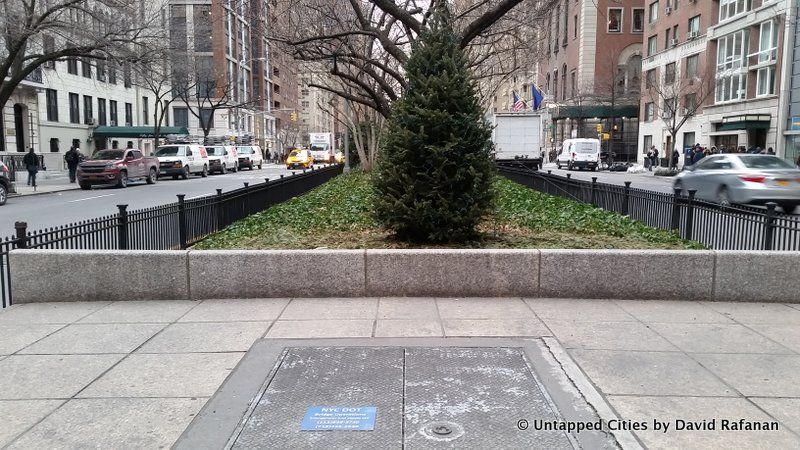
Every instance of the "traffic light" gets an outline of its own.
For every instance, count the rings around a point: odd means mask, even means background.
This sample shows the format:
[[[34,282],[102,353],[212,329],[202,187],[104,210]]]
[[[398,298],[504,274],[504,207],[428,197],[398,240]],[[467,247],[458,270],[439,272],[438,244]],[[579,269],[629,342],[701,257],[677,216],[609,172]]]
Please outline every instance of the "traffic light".
[[[297,115],[297,114],[294,110],[290,115],[290,120],[294,122],[296,122],[298,118]]]

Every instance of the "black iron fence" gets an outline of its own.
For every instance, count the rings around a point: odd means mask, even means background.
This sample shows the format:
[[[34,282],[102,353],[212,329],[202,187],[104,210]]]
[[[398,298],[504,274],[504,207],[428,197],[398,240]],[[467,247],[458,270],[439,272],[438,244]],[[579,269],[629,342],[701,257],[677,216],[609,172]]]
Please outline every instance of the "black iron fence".
[[[592,205],[628,216],[651,227],[674,231],[683,238],[699,242],[710,248],[718,250],[769,250],[800,251],[800,216],[778,213],[773,203],[768,203],[766,208],[743,206],[722,206],[718,204],[695,199],[693,189],[683,196],[678,190],[672,195],[632,187],[629,181],[624,186],[598,183],[595,176],[590,182],[566,177],[514,167],[499,167],[500,174],[516,182],[538,191]]]
[[[219,231],[236,221],[302,194],[326,182],[342,173],[343,167],[338,164],[271,180],[253,185],[246,184],[241,188],[226,192],[218,189],[215,195],[191,199],[186,199],[184,195],[178,195],[178,201],[171,204],[131,211],[127,211],[127,205],[118,205],[119,210],[116,214],[33,232],[28,231],[25,223],[17,223],[15,236],[0,239],[0,303],[4,308],[12,303],[12,293],[10,279],[9,251],[21,248],[92,250],[156,250],[185,249],[212,233]]]

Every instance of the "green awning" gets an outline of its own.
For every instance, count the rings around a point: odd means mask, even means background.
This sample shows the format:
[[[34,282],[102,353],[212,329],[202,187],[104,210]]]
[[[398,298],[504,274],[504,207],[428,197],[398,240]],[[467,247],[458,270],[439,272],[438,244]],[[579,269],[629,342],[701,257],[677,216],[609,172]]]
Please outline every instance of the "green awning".
[[[94,129],[93,134],[93,138],[111,138],[115,137],[126,138],[153,138],[155,133],[155,128],[151,126],[114,127],[108,126],[101,126]],[[161,126],[158,134],[162,137],[169,135],[189,135],[188,130],[184,127],[167,127]]]
[[[718,126],[717,131],[747,130],[756,129],[761,129],[768,130],[770,127],[770,121],[741,121],[737,122],[722,123]]]
[[[639,111],[638,105],[618,105],[613,107],[602,105],[595,105],[591,106],[560,106],[553,114],[553,119],[566,118],[590,118],[629,117],[633,118],[638,117]]]

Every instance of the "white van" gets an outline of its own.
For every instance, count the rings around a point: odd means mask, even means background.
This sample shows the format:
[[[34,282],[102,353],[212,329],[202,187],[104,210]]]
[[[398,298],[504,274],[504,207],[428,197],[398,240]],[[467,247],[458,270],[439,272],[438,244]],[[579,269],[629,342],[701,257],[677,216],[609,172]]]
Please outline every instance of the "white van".
[[[560,170],[565,165],[570,171],[574,168],[578,168],[582,169],[587,168],[595,172],[600,163],[600,155],[601,147],[599,139],[583,138],[578,139],[568,139],[564,141],[560,151],[557,156],[556,161],[556,165]]]
[[[159,158],[160,171],[160,175],[170,175],[176,180],[179,176],[186,180],[190,174],[194,174],[206,177],[209,171],[209,160],[205,146],[198,144],[171,144],[167,145],[159,146],[153,155]]]
[[[238,155],[234,146],[215,145],[213,146],[205,146],[209,157],[209,172],[212,173],[218,172],[223,175],[229,171],[236,172],[238,169]]]
[[[241,146],[237,146],[236,151],[238,155],[238,169],[241,170],[245,168],[252,170],[256,165],[261,170],[263,163],[263,155],[260,146],[256,145],[245,145]]]

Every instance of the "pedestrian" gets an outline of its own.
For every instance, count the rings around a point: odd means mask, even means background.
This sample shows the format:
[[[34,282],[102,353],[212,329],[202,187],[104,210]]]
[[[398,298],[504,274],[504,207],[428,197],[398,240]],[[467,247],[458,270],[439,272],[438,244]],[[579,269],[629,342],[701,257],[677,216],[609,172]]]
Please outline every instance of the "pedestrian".
[[[711,148],[711,153],[713,154],[722,153],[722,151],[717,149],[717,147],[713,146]]]
[[[693,163],[695,163],[695,164],[705,157],[705,154],[703,150],[701,149],[698,151],[696,151],[693,159]]]
[[[67,164],[69,173],[69,177],[70,183],[76,183],[76,174],[77,168],[82,156],[76,143],[65,153],[64,159]]]
[[[645,160],[645,165],[648,169],[648,171],[652,171],[653,147],[654,148],[652,145],[651,147],[648,151]]]
[[[775,152],[773,148],[771,147],[769,147],[767,151],[767,154],[770,155],[775,155]]]
[[[714,152],[712,152],[710,148],[704,147],[703,151],[704,157],[706,156],[710,156],[714,154]]]
[[[38,155],[36,155],[33,147],[31,147],[28,153],[23,157],[23,162],[28,172],[28,179],[27,183],[29,186],[33,186],[35,191],[36,185],[36,174],[38,173],[40,166]]]
[[[679,153],[677,149],[673,149],[672,157],[672,161],[671,168],[676,169],[677,169],[679,161]]]

